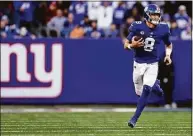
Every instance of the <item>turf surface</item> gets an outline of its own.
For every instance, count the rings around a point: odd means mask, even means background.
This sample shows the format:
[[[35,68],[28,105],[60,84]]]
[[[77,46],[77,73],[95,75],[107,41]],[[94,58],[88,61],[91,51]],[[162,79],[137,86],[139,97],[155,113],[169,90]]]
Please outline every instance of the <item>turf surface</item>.
[[[170,135],[177,136],[191,136],[192,131],[191,124],[191,112],[144,112],[141,117],[137,124],[136,128],[129,128],[127,125],[127,120],[131,117],[133,113],[122,113],[106,112],[98,113],[100,112],[90,113],[67,113],[62,113],[1,113],[1,135],[5,136],[6,135],[11,135],[16,136],[20,135],[25,136],[82,136],[155,136],[159,135],[170,136]]]

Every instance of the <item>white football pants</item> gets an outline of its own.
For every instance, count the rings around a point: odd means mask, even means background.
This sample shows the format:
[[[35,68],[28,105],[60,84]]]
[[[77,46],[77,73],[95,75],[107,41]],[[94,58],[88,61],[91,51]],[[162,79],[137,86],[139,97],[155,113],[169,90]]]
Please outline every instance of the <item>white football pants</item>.
[[[158,62],[148,64],[146,63],[138,63],[134,61],[133,77],[134,87],[135,85],[135,90],[137,95],[141,95],[143,90],[143,85],[147,85],[151,87],[153,86],[157,78],[158,72]]]

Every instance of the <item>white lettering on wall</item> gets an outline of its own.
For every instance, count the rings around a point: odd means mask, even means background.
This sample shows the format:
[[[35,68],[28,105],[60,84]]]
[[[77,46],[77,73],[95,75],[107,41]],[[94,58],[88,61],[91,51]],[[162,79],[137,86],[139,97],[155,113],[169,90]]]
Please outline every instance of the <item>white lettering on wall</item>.
[[[46,57],[45,50],[45,45],[41,43],[37,43],[35,44],[31,44],[30,47],[30,52],[34,54],[34,75],[37,80],[43,83],[50,83],[51,81],[51,86],[47,87],[1,87],[1,97],[4,98],[51,98],[58,97],[60,94],[62,90],[62,85],[63,67],[62,58],[63,60],[62,44],[58,43],[53,44],[51,48],[53,48],[51,50],[52,56],[50,61],[51,65],[51,71],[45,71],[45,55]],[[9,82],[10,80],[10,67],[12,66],[10,62],[10,54],[15,53],[17,57],[16,65],[17,65],[16,75],[19,82],[30,82],[31,78],[31,74],[27,72],[27,51],[26,46],[20,43],[17,43],[10,45],[6,43],[2,43],[1,46],[1,82]]]
[[[16,43],[10,46],[9,44],[1,44],[1,77],[1,82],[9,82],[10,80],[10,66],[11,68],[10,60],[10,56],[12,53],[16,55],[16,73],[18,81],[23,82],[30,82],[31,80],[31,76],[27,71],[27,50],[24,44]]]

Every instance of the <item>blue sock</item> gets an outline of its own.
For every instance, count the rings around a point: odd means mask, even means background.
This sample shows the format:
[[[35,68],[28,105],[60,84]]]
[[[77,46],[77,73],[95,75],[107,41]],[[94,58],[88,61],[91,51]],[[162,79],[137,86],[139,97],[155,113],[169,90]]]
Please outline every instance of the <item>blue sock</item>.
[[[158,95],[159,96],[163,96],[163,91],[161,87],[160,86],[160,82],[161,81],[157,80],[156,81],[152,88],[152,92]]]
[[[135,122],[137,121],[141,114],[145,106],[147,105],[148,99],[150,95],[151,90],[152,88],[150,86],[146,85],[143,86],[143,90],[142,94],[139,99],[137,104],[137,108],[134,115],[131,120]]]
[[[160,85],[160,82],[157,78],[152,88],[152,90],[157,90],[157,85]]]

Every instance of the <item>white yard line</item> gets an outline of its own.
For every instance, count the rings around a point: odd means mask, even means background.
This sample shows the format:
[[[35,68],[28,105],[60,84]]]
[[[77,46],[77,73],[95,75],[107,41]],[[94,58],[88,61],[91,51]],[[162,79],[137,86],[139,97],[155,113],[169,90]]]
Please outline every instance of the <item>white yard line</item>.
[[[36,112],[34,113],[43,112],[135,112],[136,108],[28,108],[14,109],[10,109],[4,108],[6,109],[1,109],[1,113],[32,113]],[[163,108],[152,108],[150,109],[145,109],[145,113],[147,111],[153,111],[151,112],[160,111],[158,112],[165,111],[189,111],[190,113],[191,109],[189,108],[182,108],[181,110],[181,108],[173,110],[171,109],[172,110],[167,110]]]

